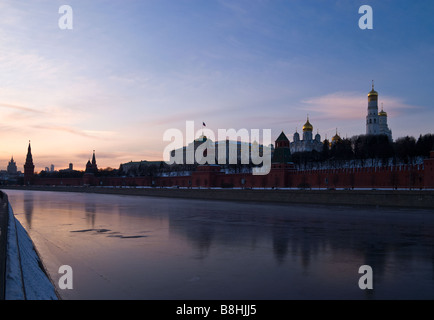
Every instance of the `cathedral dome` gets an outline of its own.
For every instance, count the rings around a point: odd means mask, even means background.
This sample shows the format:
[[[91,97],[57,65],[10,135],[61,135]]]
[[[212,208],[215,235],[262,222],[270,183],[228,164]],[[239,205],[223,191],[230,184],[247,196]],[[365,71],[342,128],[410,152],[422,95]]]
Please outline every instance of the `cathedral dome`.
[[[335,143],[340,141],[341,139],[341,138],[338,133],[336,129],[336,133],[335,135],[332,139],[332,142]]]
[[[313,126],[310,124],[309,119],[310,118],[307,118],[307,122],[305,123],[303,127],[303,131],[313,131]]]

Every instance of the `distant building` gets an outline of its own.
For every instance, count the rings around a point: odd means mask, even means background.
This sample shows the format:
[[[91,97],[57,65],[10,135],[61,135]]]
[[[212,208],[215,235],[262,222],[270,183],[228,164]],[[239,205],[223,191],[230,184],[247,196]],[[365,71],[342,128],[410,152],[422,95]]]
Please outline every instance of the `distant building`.
[[[55,168],[54,164],[51,164],[50,168],[50,172],[54,172],[54,168]]]
[[[68,168],[59,170],[59,172],[63,173],[67,173],[75,171],[73,169],[73,164],[71,163],[70,162]]]
[[[10,162],[8,164],[7,169],[7,173],[11,175],[13,175],[17,174],[17,167],[16,163],[13,158],[13,156],[12,155]]]

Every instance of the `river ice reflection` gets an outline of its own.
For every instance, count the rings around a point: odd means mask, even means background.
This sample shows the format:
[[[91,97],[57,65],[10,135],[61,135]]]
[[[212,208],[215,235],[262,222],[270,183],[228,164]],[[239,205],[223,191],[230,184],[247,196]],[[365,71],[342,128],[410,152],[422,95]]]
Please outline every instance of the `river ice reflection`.
[[[63,299],[332,299],[434,299],[434,213],[428,210],[344,207],[340,206],[285,205],[247,203],[71,193],[6,190],[15,214],[32,238],[56,286],[60,275],[57,271],[61,265],[70,265],[73,270],[73,290],[59,290]],[[374,272],[374,289],[362,291],[358,286],[360,265],[370,265]]]

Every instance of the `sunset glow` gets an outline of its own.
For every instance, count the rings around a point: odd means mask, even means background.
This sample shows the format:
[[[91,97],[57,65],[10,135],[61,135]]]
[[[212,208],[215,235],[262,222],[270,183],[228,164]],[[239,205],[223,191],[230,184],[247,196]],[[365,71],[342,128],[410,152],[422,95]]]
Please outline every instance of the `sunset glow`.
[[[186,121],[205,122],[212,131],[221,128],[271,129],[273,141],[283,129],[289,137],[302,126],[308,113],[315,132],[332,137],[337,127],[342,136],[364,134],[368,92],[373,78],[380,102],[387,111],[394,138],[431,133],[434,114],[432,85],[433,81],[434,25],[432,14],[434,7],[433,1],[419,1],[410,6],[404,1],[370,1],[375,13],[374,30],[360,30],[358,23],[360,2],[350,1],[267,1],[227,0],[95,1],[72,0],[68,3],[74,10],[74,30],[61,30],[58,25],[60,1],[41,1],[21,2],[6,0],[0,2],[0,169],[4,170],[12,156],[22,172],[28,143],[31,139],[36,173],[53,164],[56,169],[64,169],[72,162],[75,169],[83,169],[95,149],[99,168],[117,168],[123,162],[146,160],[162,160],[164,147],[163,134],[169,128],[184,130]]]

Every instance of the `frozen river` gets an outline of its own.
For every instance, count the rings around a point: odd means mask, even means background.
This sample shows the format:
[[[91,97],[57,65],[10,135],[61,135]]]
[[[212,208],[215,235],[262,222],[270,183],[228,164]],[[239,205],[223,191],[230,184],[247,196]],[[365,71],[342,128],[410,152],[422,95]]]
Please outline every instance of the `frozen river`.
[[[57,288],[63,299],[262,299],[434,299],[434,213],[427,210],[343,207],[339,206],[288,205],[248,203],[72,193],[5,190],[16,216],[32,238],[55,285],[61,276],[58,272],[60,265],[70,265],[73,271],[73,290]],[[358,285],[361,276],[358,272],[361,265],[370,265],[373,271],[373,289],[361,290]]]

